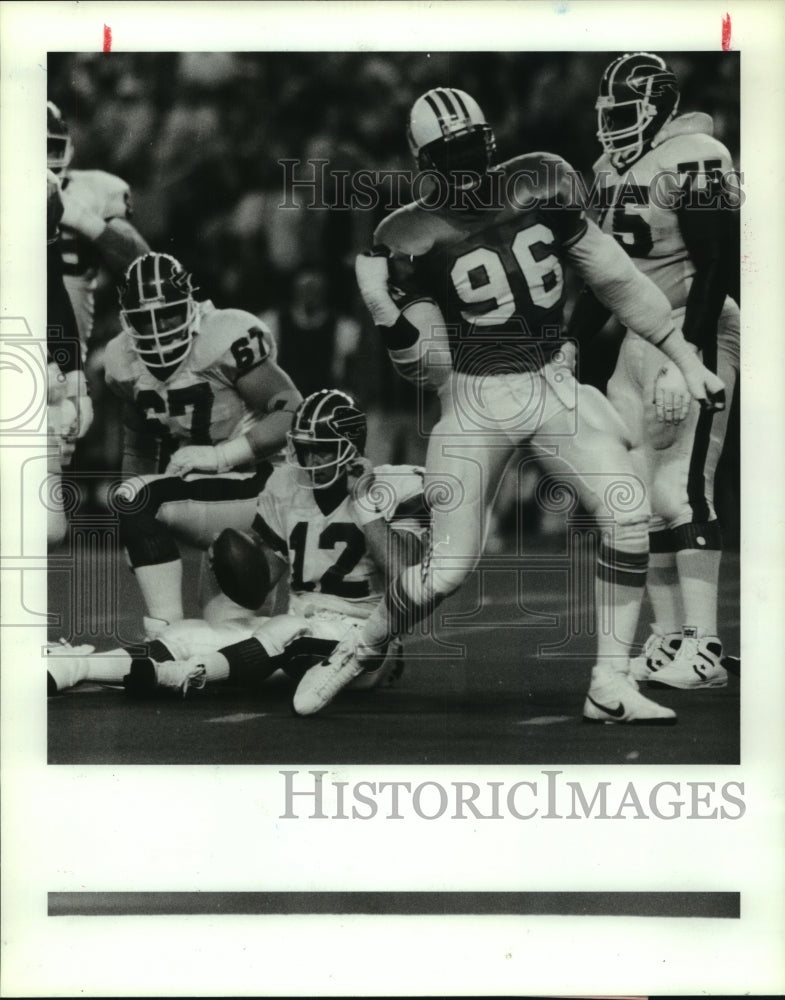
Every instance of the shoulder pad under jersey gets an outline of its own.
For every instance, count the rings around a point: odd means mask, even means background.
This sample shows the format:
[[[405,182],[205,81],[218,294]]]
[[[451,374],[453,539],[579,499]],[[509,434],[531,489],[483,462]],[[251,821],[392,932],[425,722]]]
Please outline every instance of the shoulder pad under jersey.
[[[265,324],[251,313],[237,309],[217,309],[208,302],[199,302],[198,306],[201,313],[199,329],[191,356],[193,370],[200,371],[219,364],[227,369],[227,374],[236,378],[268,358],[275,359],[275,344],[272,334]]]
[[[387,246],[396,253],[411,256],[420,256],[428,252],[433,246],[438,228],[438,219],[435,213],[424,210],[419,203],[413,202],[397,210],[381,222],[374,233],[374,243]]]
[[[702,112],[694,112],[677,116],[661,128],[652,141],[652,148],[656,148],[666,141],[678,135],[700,135],[714,136],[714,124],[711,116]]]
[[[664,140],[655,150],[658,165],[661,169],[682,170],[688,165],[699,164],[690,169],[703,169],[707,161],[712,161],[711,165],[724,171],[732,169],[732,160],[729,152],[725,146],[712,136],[703,132],[679,133]]]
[[[280,465],[276,465],[272,473],[266,482],[263,491],[266,496],[280,503],[289,504],[294,491],[297,487],[294,470],[285,463]]]
[[[498,169],[503,170],[509,180],[514,181],[516,198],[518,205],[526,205],[529,201],[550,202],[569,207],[580,207],[579,203],[582,186],[578,181],[578,175],[572,166],[559,155],[546,152],[535,152],[513,158],[499,165]]]
[[[66,173],[67,185],[94,211],[106,220],[129,217],[130,189],[127,183],[118,177],[100,170],[77,170]]]

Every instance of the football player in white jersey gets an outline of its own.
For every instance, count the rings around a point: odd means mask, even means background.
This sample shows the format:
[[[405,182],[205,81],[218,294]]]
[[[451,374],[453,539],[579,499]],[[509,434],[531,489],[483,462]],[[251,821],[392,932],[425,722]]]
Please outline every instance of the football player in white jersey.
[[[60,543],[67,532],[66,497],[67,491],[63,488],[60,477],[64,467],[70,464],[76,440],[87,432],[93,419],[92,403],[83,371],[79,337],[72,305],[63,283],[62,266],[58,245],[63,207],[58,180],[51,171],[47,171],[47,335],[48,367],[47,430],[48,434],[47,467],[49,478],[47,493],[47,540],[50,547]]]
[[[659,55],[635,52],[615,58],[602,76],[597,103],[598,137],[605,151],[594,166],[601,206],[600,227],[617,240],[640,271],[650,277],[669,299],[673,321],[697,356],[724,381],[730,402],[738,374],[740,320],[738,303],[730,296],[731,276],[739,202],[738,178],[728,150],[713,135],[713,120],[704,113],[680,114],[677,78]],[[629,323],[607,394],[625,422],[648,485],[653,512],[648,588],[656,623],[641,657],[632,662],[636,675],[670,687],[699,689],[721,687],[727,683],[717,619],[721,535],[713,500],[715,472],[726,435],[729,411],[711,412],[691,401],[679,371]],[[604,323],[609,315],[588,290],[580,296],[569,327],[570,334],[584,344]]]
[[[363,457],[367,419],[351,397],[338,390],[322,390],[307,398],[298,408],[290,434],[286,465],[278,466],[267,482],[248,532],[224,531],[213,547],[215,575],[236,603],[255,612],[266,591],[288,573],[290,597],[288,614],[268,618],[247,616],[214,624],[187,620],[161,629],[144,658],[132,659],[131,652],[121,649],[91,656],[89,648],[52,647],[48,660],[50,695],[85,680],[124,683],[131,695],[149,695],[160,689],[185,690],[223,679],[253,687],[279,668],[301,675],[304,668],[324,659],[348,633],[356,632],[378,603],[395,560],[406,556],[407,542],[417,544],[427,516],[422,502],[423,470],[408,466],[380,466],[373,470]],[[371,688],[387,677],[396,665],[397,649],[381,669],[358,679],[355,687]]]
[[[103,265],[118,281],[135,257],[149,250],[147,243],[131,223],[130,190],[127,184],[118,177],[100,170],[74,170],[70,168],[73,147],[68,128],[58,107],[50,101],[47,105],[47,167],[59,179],[63,208],[59,246],[62,262],[63,280],[72,304],[84,356],[92,332],[94,315],[94,298],[98,268]]]
[[[676,714],[643,697],[629,679],[627,658],[636,628],[647,564],[649,511],[640,480],[634,475],[618,414],[598,392],[577,384],[567,363],[561,332],[564,291],[563,263],[571,263],[616,314],[660,346],[683,370],[693,395],[706,401],[722,389],[722,382],[700,364],[673,325],[667,300],[633,265],[617,244],[584,217],[572,168],[558,156],[534,152],[492,167],[495,138],[477,102],[463,91],[439,87],[416,100],[409,117],[408,139],[418,167],[434,179],[432,191],[383,220],[375,234],[376,248],[356,260],[360,292],[401,373],[440,386],[442,417],[429,438],[425,483],[432,510],[432,543],[424,559],[394,580],[384,601],[368,620],[356,650],[343,643],[332,659],[332,680],[323,670],[317,687],[306,674],[293,703],[300,714],[317,713],[346,682],[381,655],[388,641],[433,613],[434,607],[463,583],[482,555],[492,505],[506,466],[518,445],[531,441],[549,473],[570,478],[586,508],[613,525],[604,538],[597,566],[598,652],[582,714],[589,722],[673,724]],[[614,490],[628,491],[629,504],[614,503]],[[452,365],[431,363],[446,353]]]
[[[123,331],[108,344],[105,355],[105,382],[122,399],[124,428],[123,473],[127,476],[119,493],[120,536],[142,592],[149,617],[172,623],[182,619],[182,565],[175,535],[205,550],[224,527],[244,528],[251,520],[257,497],[274,469],[268,460],[281,453],[293,414],[302,398],[289,377],[277,366],[274,338],[255,316],[238,309],[216,309],[210,301],[196,301],[191,275],[168,254],[150,253],[140,257],[129,266],[120,295]]]

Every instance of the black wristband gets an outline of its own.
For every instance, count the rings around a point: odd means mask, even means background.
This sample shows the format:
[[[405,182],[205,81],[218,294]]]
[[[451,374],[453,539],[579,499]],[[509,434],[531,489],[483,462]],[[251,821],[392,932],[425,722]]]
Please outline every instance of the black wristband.
[[[377,329],[384,339],[385,345],[388,350],[401,350],[413,346],[419,338],[419,330],[401,313],[392,327],[378,326]]]

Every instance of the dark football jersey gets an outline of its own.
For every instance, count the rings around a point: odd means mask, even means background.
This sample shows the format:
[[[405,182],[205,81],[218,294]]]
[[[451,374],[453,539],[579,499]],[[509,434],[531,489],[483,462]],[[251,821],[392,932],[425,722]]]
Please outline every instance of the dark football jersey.
[[[587,223],[578,201],[581,188],[571,167],[559,157],[544,153],[535,153],[515,158],[493,168],[476,198],[478,204],[432,206],[422,199],[395,212],[378,226],[374,241],[391,249],[390,274],[399,306],[429,298],[439,305],[447,325],[454,369],[459,372],[492,374],[537,369],[548,359],[542,345],[557,347],[562,325],[565,292],[563,264],[566,251],[585,234]]]

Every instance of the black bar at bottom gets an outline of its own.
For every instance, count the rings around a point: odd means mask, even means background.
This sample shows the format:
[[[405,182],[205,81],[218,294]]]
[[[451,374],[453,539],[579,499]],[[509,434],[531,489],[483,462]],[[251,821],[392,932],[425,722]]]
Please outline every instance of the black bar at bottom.
[[[326,914],[412,915],[554,915],[729,918],[740,918],[740,892],[461,892],[355,892],[48,892],[48,916],[67,916],[243,914],[255,915]]]

